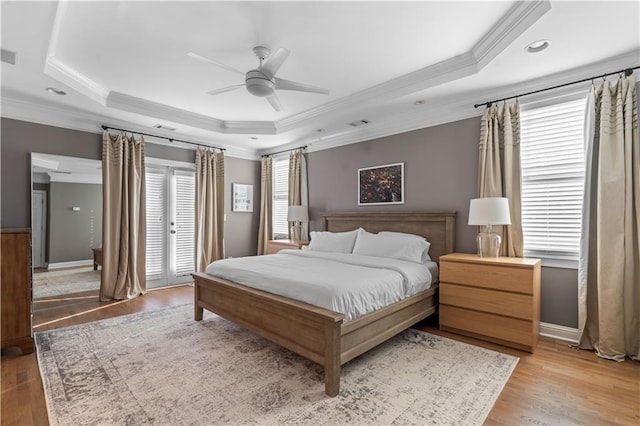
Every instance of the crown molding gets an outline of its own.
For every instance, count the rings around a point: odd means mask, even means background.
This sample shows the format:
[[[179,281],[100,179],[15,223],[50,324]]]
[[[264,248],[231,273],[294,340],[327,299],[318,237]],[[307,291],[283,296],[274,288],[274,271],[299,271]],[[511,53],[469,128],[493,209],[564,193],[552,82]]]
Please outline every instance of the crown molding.
[[[64,25],[63,22],[68,10],[68,4],[64,1],[60,1],[57,6],[46,56],[44,69],[43,73],[77,91],[83,95],[105,106],[108,90],[78,71],[67,65],[55,56],[60,32]]]
[[[518,2],[482,37],[478,43],[472,47],[471,51],[476,59],[479,71],[483,68],[495,58],[500,53],[511,44],[552,8],[549,0],[538,0],[534,1]]]
[[[106,104],[108,92],[105,88],[54,57],[49,57],[45,64],[44,73],[54,79],[77,91],[83,95],[97,102],[102,105]]]
[[[550,9],[549,0],[539,0],[530,2],[518,2],[507,12],[503,18],[490,29],[470,51],[380,84],[274,122],[258,122],[226,121],[109,90],[101,86],[55,57],[58,36],[67,10],[66,2],[60,2],[57,9],[44,72],[107,107],[161,119],[173,123],[224,134],[242,134],[275,135],[287,132],[307,125],[309,121],[333,114],[347,116],[362,105],[381,99],[393,99],[474,74],[488,63]]]
[[[545,0],[530,2],[517,2],[498,23],[491,28],[470,51],[464,53],[416,71],[314,108],[278,121],[276,125],[279,131],[287,131],[296,128],[313,119],[317,119],[321,116],[339,111],[342,115],[364,103],[369,103],[382,98],[391,99],[407,95],[478,73],[488,63],[547,12],[550,10],[550,2]]]
[[[24,96],[18,93],[2,91],[1,116],[7,118],[73,130],[98,134],[102,134],[102,125],[124,128],[134,131],[147,132],[152,131],[159,136],[165,136],[169,138],[180,138],[179,134],[170,134],[154,129],[145,128],[133,123],[55,103],[45,101]],[[226,149],[225,155],[241,159],[256,160],[260,158],[256,150],[247,148],[232,146],[222,141],[194,137],[187,135],[184,138],[197,143],[220,146]],[[198,147],[176,141],[172,142],[162,139],[150,137],[145,137],[145,142],[191,150],[195,150]]]

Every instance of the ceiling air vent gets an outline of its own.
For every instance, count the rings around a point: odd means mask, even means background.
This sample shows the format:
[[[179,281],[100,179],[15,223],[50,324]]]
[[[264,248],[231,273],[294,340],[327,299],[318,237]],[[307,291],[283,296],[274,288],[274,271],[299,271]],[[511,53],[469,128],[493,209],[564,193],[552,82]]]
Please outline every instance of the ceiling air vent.
[[[177,129],[169,126],[158,124],[157,124],[153,126],[154,128],[169,131],[174,131]]]
[[[16,61],[16,52],[11,51],[4,49],[0,49],[1,51],[1,62],[7,63],[13,65],[15,65]]]
[[[348,124],[353,127],[357,127],[371,123],[370,122],[369,120],[361,119],[363,120],[358,120],[350,123]]]

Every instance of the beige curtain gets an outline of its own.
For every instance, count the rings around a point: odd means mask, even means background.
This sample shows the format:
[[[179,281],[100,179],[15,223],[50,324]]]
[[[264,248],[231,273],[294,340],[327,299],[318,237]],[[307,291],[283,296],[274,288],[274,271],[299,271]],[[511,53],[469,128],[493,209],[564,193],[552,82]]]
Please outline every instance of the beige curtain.
[[[614,85],[607,81],[600,87],[593,88],[587,105],[586,148],[586,165],[581,254],[579,269],[579,317],[580,339],[579,347],[594,350],[599,357],[621,361],[627,356],[640,361],[640,151],[638,135],[638,109],[635,76],[622,78]]]
[[[519,106],[517,102],[511,105],[493,106],[485,109],[481,122],[478,169],[478,197],[508,197],[511,220],[511,226],[496,226],[492,228],[502,236],[501,256],[523,257],[523,243],[521,213],[521,181],[520,158],[520,131]]]
[[[216,153],[206,149],[197,149],[196,154],[196,221],[195,225],[196,233],[195,237],[196,247],[197,271],[204,271],[209,263],[224,257],[224,152]]]
[[[103,138],[102,167],[103,189],[102,270],[101,274],[100,301],[131,299],[146,291],[146,207],[144,139],[137,140],[122,134],[114,136],[104,131]]]
[[[272,180],[272,157],[263,157],[261,163],[261,197],[260,218],[257,255],[267,254],[267,249],[268,241],[272,239],[273,234],[272,227],[272,201],[273,197]]]
[[[291,152],[289,157],[288,204],[290,206],[308,206],[308,190],[307,173],[306,160],[302,149],[298,149]],[[303,228],[301,238],[304,242],[308,240],[308,233],[307,224],[303,224]],[[289,222],[289,238],[292,239],[291,230],[293,223]]]

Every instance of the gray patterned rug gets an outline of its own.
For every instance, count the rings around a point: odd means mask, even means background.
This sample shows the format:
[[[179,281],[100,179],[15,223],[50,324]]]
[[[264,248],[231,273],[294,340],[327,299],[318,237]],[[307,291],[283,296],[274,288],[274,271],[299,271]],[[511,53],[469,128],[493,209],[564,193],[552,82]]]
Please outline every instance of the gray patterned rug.
[[[100,270],[94,271],[92,266],[86,267],[41,272],[33,274],[33,298],[40,298],[63,295],[82,292],[95,290],[99,290],[100,286],[101,274]]]
[[[321,367],[206,311],[203,322],[193,321],[193,305],[184,305],[173,308],[119,317],[36,334],[37,350],[51,425],[120,424],[341,424],[482,424],[517,363],[518,358],[410,329],[343,366],[340,395],[332,399],[324,394],[323,371]]]

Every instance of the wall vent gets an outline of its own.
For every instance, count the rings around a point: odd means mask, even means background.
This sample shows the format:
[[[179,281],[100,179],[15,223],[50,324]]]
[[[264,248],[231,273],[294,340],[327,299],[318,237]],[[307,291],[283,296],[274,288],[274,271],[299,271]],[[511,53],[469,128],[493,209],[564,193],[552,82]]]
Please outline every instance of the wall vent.
[[[360,119],[362,120],[359,120],[349,123],[350,126],[357,127],[371,123],[369,122],[371,121],[364,119]]]
[[[171,127],[169,126],[158,124],[157,124],[153,126],[154,128],[169,131],[176,131],[176,128]]]
[[[0,49],[1,51],[1,62],[7,63],[13,65],[15,65],[16,61],[16,52],[11,51],[4,49]]]

